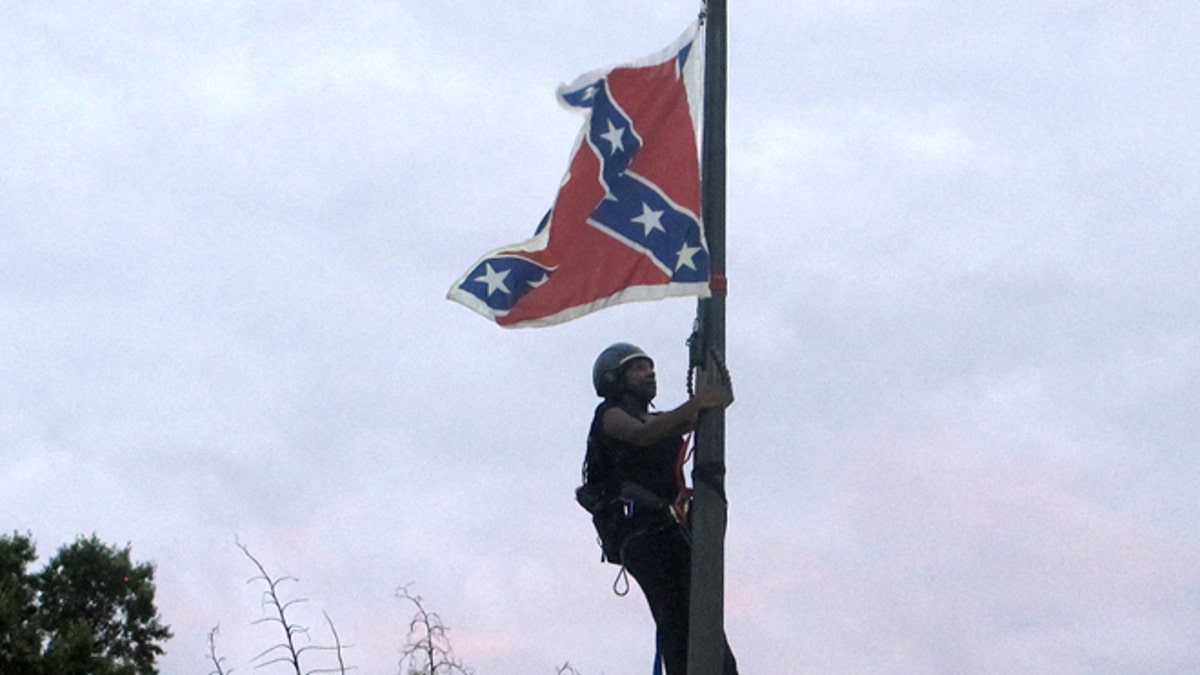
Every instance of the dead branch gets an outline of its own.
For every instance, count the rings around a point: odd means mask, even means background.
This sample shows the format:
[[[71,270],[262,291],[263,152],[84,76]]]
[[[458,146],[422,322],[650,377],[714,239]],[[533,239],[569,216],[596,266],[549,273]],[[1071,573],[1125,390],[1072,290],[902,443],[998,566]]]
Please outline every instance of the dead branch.
[[[447,630],[438,614],[425,609],[421,596],[413,595],[409,590],[411,583],[401,587],[396,592],[397,597],[410,603],[417,609],[409,624],[408,633],[400,662],[402,670],[407,666],[406,675],[437,675],[453,673],[464,675],[472,675],[473,671],[467,668],[455,657],[447,635]]]

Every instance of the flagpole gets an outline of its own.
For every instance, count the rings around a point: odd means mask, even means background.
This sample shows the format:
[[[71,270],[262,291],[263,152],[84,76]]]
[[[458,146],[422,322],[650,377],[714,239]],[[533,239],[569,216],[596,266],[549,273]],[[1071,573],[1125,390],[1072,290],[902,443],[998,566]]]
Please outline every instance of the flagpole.
[[[724,542],[727,518],[727,504],[725,494],[725,420],[723,408],[704,410],[697,423],[693,485],[694,491],[692,517],[693,533],[688,662],[690,675],[722,675],[724,655]],[[712,351],[724,357],[726,284],[725,267],[725,160],[727,25],[726,0],[708,0],[704,3],[705,54],[702,147],[702,214],[710,258],[712,296],[698,302],[697,317],[701,354]]]

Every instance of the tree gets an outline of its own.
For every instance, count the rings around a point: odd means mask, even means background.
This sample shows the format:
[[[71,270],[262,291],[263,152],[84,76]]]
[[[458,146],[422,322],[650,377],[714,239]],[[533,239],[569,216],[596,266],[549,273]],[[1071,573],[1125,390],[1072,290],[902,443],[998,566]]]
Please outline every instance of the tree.
[[[290,596],[281,589],[288,582],[300,583],[296,577],[272,575],[244,543],[235,543],[259,573],[247,582],[261,584],[263,591],[261,601],[264,616],[252,623],[275,625],[280,640],[250,659],[255,669],[271,668],[289,671],[295,675],[346,674],[357,667],[345,664],[345,651],[353,645],[344,645],[334,623],[327,613],[323,614],[333,643],[316,644],[311,641],[308,627],[296,620],[296,607],[307,602],[307,598]],[[401,675],[472,675],[475,671],[468,667],[455,655],[448,636],[448,631],[438,613],[428,610],[422,597],[411,592],[409,583],[397,589],[395,596],[413,607],[415,611],[407,625],[407,632],[399,663]],[[230,675],[234,672],[217,648],[218,624],[209,631],[207,659],[211,667],[207,675]],[[565,662],[556,669],[556,675],[580,675],[580,671],[569,662]],[[326,661],[323,665],[313,667],[313,659]],[[7,671],[0,670],[0,675],[7,675]]]
[[[282,641],[262,652],[252,660],[260,661],[256,668],[279,664],[283,664],[291,668],[296,675],[313,675],[319,673],[337,673],[344,675],[347,671],[340,636],[328,614],[324,615],[334,641],[333,646],[317,645],[299,646],[298,638],[308,634],[308,628],[292,621],[288,612],[293,605],[306,602],[306,598],[286,599],[280,592],[280,586],[286,581],[299,582],[292,576],[273,577],[256,557],[252,555],[246,545],[238,543],[240,549],[259,571],[259,575],[249,580],[261,582],[265,586],[262,603],[270,614],[254,623],[273,623],[279,626],[283,634]],[[338,667],[302,671],[301,656],[310,651],[331,652],[336,656]],[[219,672],[223,672],[213,646],[211,659]]]
[[[0,673],[34,673],[40,662],[41,642],[37,613],[35,580],[27,571],[27,566],[36,559],[36,552],[29,538],[15,534],[11,537],[0,537]]]
[[[36,557],[30,535],[16,534],[0,537],[0,619],[4,632],[0,642],[0,672],[33,675],[149,675],[157,673],[156,660],[163,652],[161,644],[171,637],[170,628],[162,624],[155,605],[154,567],[150,563],[132,563],[129,546],[119,549],[102,543],[95,535],[62,547],[41,572],[30,574],[25,569]]]
[[[467,668],[455,657],[447,636],[447,630],[438,614],[426,610],[421,597],[411,594],[407,585],[397,590],[396,596],[412,604],[416,611],[409,624],[407,641],[402,653],[401,666],[404,670],[405,675],[436,675],[457,673],[461,675],[470,675],[473,671]]]

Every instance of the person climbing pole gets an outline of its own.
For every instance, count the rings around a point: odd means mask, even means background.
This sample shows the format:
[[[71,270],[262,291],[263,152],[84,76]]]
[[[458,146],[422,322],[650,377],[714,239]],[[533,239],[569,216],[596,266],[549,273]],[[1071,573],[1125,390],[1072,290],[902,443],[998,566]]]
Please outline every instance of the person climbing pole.
[[[650,410],[658,391],[653,360],[643,351],[631,343],[616,343],[603,350],[595,361],[592,376],[596,394],[604,400],[596,407],[590,429],[583,471],[583,484],[575,493],[580,504],[590,512],[601,544],[604,560],[622,566],[614,587],[618,594],[626,572],[636,580],[646,598],[656,625],[656,672],[661,659],[668,675],[687,675],[691,553],[690,532],[687,517],[690,495],[683,481],[683,464],[688,445],[683,436],[693,430],[701,410],[729,406],[733,401],[732,387],[723,365],[710,358],[698,375],[694,393],[679,407],[663,412]],[[737,675],[736,661],[726,641],[724,653],[724,675]]]

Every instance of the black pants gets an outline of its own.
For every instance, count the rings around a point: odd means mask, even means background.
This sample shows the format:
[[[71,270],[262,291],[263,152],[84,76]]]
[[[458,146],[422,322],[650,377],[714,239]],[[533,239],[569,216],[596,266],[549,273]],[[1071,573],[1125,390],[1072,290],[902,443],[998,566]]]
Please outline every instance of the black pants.
[[[657,641],[666,665],[667,675],[687,675],[691,555],[691,545],[680,526],[671,526],[665,529],[639,532],[631,535],[624,545],[623,558],[626,569],[635,579],[645,595],[656,624]],[[724,675],[737,675],[736,662],[726,640],[724,651]]]

